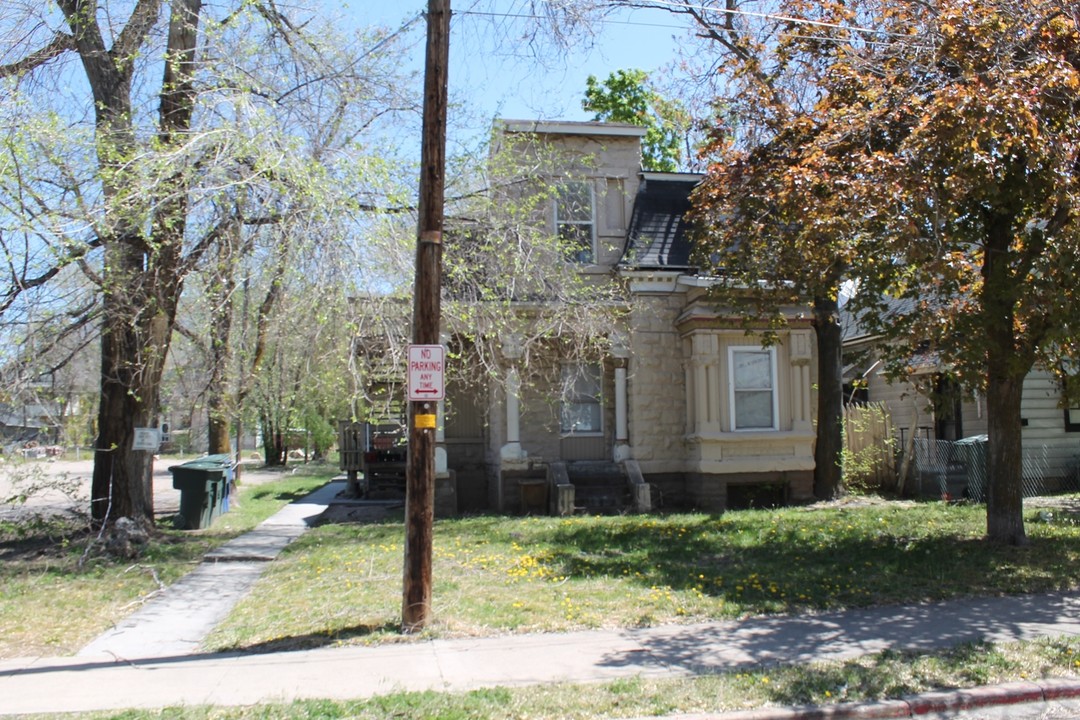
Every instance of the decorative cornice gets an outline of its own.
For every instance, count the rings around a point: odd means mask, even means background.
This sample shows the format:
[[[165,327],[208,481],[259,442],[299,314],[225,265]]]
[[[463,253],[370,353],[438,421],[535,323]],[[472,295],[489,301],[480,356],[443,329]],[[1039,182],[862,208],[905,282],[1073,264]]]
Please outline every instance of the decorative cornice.
[[[647,131],[644,127],[622,123],[556,121],[502,119],[496,121],[496,126],[500,128],[505,132],[605,136],[644,137]]]
[[[676,292],[685,292],[679,286],[683,273],[679,271],[639,270],[620,268],[618,272],[620,276],[628,281],[628,286],[632,294],[668,294]]]

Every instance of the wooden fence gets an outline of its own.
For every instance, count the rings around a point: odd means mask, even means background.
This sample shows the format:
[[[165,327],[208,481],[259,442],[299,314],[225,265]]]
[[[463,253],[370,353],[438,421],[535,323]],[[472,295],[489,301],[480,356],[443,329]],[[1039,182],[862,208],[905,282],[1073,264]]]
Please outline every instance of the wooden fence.
[[[895,463],[894,442],[890,415],[883,402],[864,405],[846,407],[844,413],[844,427],[845,449],[844,453],[845,483],[848,487],[878,492],[890,492],[896,490],[897,478]]]

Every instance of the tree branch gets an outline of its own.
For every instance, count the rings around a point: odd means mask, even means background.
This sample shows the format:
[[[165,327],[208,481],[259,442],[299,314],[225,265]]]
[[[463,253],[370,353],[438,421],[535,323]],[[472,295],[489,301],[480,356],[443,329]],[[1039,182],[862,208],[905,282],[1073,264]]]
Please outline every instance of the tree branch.
[[[75,44],[72,36],[64,33],[57,33],[49,44],[18,61],[5,65],[0,65],[0,79],[21,75],[42,65],[64,53],[75,49]]]
[[[45,285],[63,269],[72,262],[79,262],[92,250],[102,246],[101,240],[96,238],[82,245],[72,247],[66,256],[58,262],[35,277],[27,277],[24,272],[19,274],[13,266],[9,277],[10,286],[0,294],[0,314],[6,312],[24,292]]]
[[[162,0],[139,0],[124,28],[119,35],[110,52],[110,56],[115,60],[128,61],[138,53],[139,49],[144,43],[147,35],[158,18]]]

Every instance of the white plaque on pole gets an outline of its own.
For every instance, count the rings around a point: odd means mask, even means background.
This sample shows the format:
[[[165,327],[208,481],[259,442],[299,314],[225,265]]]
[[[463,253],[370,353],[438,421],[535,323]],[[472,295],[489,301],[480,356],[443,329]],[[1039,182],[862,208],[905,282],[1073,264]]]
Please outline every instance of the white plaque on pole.
[[[157,451],[160,445],[161,439],[161,433],[159,428],[140,428],[134,427],[133,450]]]

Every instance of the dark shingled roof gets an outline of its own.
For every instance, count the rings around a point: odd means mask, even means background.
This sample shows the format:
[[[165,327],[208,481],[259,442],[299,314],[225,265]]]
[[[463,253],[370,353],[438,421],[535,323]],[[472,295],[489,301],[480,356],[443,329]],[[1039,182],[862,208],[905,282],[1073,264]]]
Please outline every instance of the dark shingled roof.
[[[672,175],[659,178],[646,176],[639,187],[635,200],[624,255],[621,261],[622,266],[646,269],[690,269],[691,242],[688,236],[688,223],[684,217],[690,208],[690,193],[700,180],[700,176],[688,174],[684,176]]]

